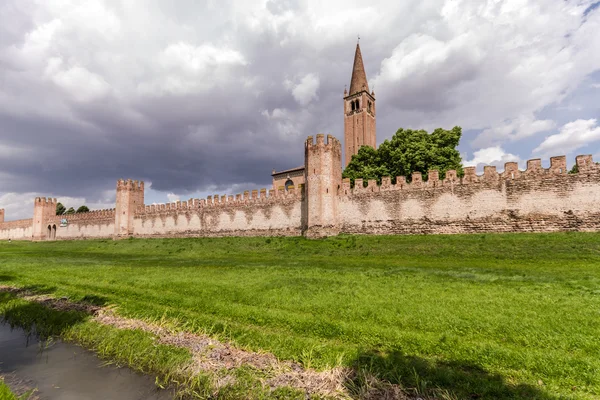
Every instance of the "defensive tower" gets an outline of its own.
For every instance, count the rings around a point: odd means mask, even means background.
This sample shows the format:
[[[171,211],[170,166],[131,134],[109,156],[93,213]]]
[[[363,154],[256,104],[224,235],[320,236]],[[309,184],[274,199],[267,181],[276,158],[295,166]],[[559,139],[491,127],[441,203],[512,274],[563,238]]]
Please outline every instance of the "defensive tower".
[[[36,197],[34,201],[33,230],[33,240],[38,241],[55,238],[56,228],[56,224],[48,224],[50,218],[56,215],[56,211],[57,199],[55,198]]]
[[[140,206],[144,206],[144,181],[118,180],[117,183],[116,202],[115,217],[115,237],[118,238],[128,237],[133,235],[133,223],[135,210]]]
[[[344,135],[345,157],[344,166],[347,166],[351,159],[352,155],[357,154],[360,147],[364,145],[370,146],[376,149],[376,121],[375,92],[369,92],[367,79],[359,44],[357,43],[350,87],[350,91],[344,90]]]
[[[308,137],[305,146],[305,171],[307,214],[307,221],[306,237],[319,237],[337,235],[339,231],[338,220],[338,195],[341,188],[341,143],[331,135],[327,135],[327,144],[323,134],[318,134],[314,144],[312,135]]]
[[[5,211],[4,209],[0,209],[0,223],[3,223],[5,219]]]

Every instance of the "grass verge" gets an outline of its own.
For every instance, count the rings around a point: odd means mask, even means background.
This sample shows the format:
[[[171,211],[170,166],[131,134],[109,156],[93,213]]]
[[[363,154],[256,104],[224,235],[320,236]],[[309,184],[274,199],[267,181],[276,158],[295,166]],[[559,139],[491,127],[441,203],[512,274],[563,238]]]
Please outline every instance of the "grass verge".
[[[0,400],[27,400],[31,398],[33,391],[29,391],[23,394],[19,395],[15,394],[5,382],[3,378],[0,375]]]
[[[0,313],[8,324],[25,329],[27,333],[35,334],[44,339],[55,337],[78,344],[97,353],[100,357],[114,364],[127,366],[139,372],[156,376],[156,385],[162,388],[171,387],[175,389],[177,398],[211,398],[218,393],[219,398],[228,399],[260,399],[277,398],[284,392],[287,398],[301,398],[298,392],[290,388],[282,388],[272,393],[262,386],[258,375],[247,369],[239,369],[234,371],[228,383],[218,388],[219,374],[191,372],[188,367],[191,361],[191,354],[183,348],[162,344],[157,341],[157,336],[139,329],[120,329],[93,321],[89,314],[81,311],[55,310],[38,303],[22,300],[12,293],[2,292],[0,296]]]
[[[558,398],[591,399],[600,397],[600,318],[600,234],[562,233],[548,234],[365,237],[345,236],[316,241],[294,238],[165,239],[36,243],[0,243],[0,282],[75,300],[116,305],[119,315],[169,325],[175,330],[209,335],[248,350],[271,352],[281,359],[299,361],[304,367],[324,370],[341,365],[357,372],[346,385],[359,397],[375,378],[423,392],[447,393],[458,398]]]

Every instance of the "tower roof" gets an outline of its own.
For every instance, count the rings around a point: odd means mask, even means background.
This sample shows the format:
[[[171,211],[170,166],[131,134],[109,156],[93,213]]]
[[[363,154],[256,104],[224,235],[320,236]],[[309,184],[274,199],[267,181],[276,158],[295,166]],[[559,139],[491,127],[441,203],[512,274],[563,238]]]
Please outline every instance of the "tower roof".
[[[359,44],[357,44],[355,55],[353,68],[351,82],[350,86],[349,95],[352,95],[361,91],[365,90],[369,92],[368,84],[365,71],[361,53]]]

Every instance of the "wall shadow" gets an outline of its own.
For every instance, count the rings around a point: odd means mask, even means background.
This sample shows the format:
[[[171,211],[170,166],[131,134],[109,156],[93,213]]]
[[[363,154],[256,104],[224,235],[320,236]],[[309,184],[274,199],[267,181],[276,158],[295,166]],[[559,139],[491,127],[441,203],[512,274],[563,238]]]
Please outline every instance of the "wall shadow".
[[[88,304],[96,306],[101,307],[108,305],[109,301],[107,297],[96,295],[85,295],[81,300],[82,303]]]
[[[56,286],[51,286],[39,284],[31,285],[21,287],[6,287],[0,288],[0,293],[8,293],[12,294],[16,296],[35,295],[39,295],[50,294],[56,290]]]
[[[355,372],[346,385],[356,398],[367,399],[375,399],[398,398],[392,393],[394,388],[390,384],[400,385],[407,394],[420,397],[470,399],[538,399],[543,400],[558,399],[558,397],[550,395],[541,388],[525,384],[514,385],[507,382],[503,376],[490,373],[478,366],[468,362],[453,361],[433,362],[423,358],[405,355],[398,351],[383,352],[372,350],[361,352],[354,362],[353,368]],[[382,384],[374,383],[369,377],[374,377],[385,382]]]
[[[16,278],[12,275],[2,274],[0,274],[0,282],[8,282],[16,280],[14,279]]]

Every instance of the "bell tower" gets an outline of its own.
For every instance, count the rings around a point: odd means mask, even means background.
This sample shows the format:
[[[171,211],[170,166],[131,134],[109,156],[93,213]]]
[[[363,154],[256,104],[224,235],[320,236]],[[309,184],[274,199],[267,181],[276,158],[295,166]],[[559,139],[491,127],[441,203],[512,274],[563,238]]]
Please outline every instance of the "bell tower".
[[[344,148],[345,152],[344,167],[348,165],[353,155],[358,153],[359,148],[364,145],[370,146],[376,149],[376,122],[375,93],[369,91],[366,75],[359,44],[357,43],[350,87],[350,91],[344,90]]]

